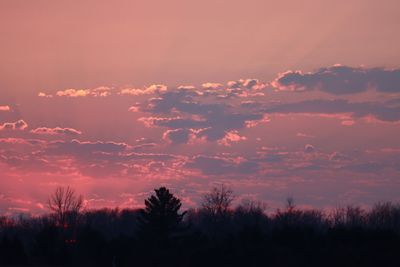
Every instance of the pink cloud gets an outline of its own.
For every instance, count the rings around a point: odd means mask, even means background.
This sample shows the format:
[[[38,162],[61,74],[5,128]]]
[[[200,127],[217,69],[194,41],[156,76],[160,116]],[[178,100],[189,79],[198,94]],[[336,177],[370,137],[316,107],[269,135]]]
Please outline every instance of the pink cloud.
[[[342,153],[338,152],[336,152],[332,153],[329,157],[329,160],[334,161],[347,161],[352,159],[348,156]]]
[[[142,95],[153,94],[157,92],[163,92],[167,91],[167,86],[162,84],[155,84],[143,89],[131,88],[127,88],[121,89],[120,93],[118,94],[125,95],[136,95],[134,96]]]
[[[233,130],[226,133],[226,134],[222,139],[218,141],[218,144],[226,146],[231,146],[232,143],[236,143],[242,141],[247,140],[247,138],[238,134],[238,131]]]
[[[180,117],[166,118],[156,117],[142,117],[137,120],[141,122],[147,127],[153,127],[157,126],[158,123],[171,122],[183,119]]]
[[[222,85],[224,84],[218,83],[214,83],[206,82],[208,83],[203,83],[202,86],[204,89],[218,89],[224,86]]]
[[[262,119],[258,120],[249,120],[245,121],[245,124],[247,128],[251,128],[256,126],[260,124],[270,122],[270,120],[269,116],[265,115],[263,115]]]
[[[99,97],[105,97],[110,95],[111,93],[111,87],[102,86],[92,89],[69,89],[57,91],[56,95],[60,97],[84,97],[88,96]],[[40,95],[42,93],[39,93],[39,97],[40,96],[47,96],[44,94]]]
[[[241,158],[222,157],[216,156],[211,156],[199,155],[194,157],[190,160],[185,163],[185,167],[199,170],[206,175],[216,175],[239,174],[248,174],[257,173],[259,168],[258,163]]]
[[[3,106],[0,106],[0,111],[10,111],[10,107],[7,105]]]
[[[30,145],[31,143],[32,142],[28,142],[30,141],[22,138],[0,138],[0,143],[7,144],[17,144]]]
[[[353,120],[345,120],[341,122],[341,125],[347,126],[351,126],[355,124],[355,121]]]
[[[103,198],[112,206],[121,204],[117,194],[129,188],[145,191],[166,181],[169,186],[183,186],[190,191],[190,198],[195,197],[195,190],[206,190],[209,184],[216,181],[234,182],[242,193],[253,193],[242,189],[253,183],[257,185],[251,190],[259,190],[260,197],[285,199],[286,192],[307,187],[321,177],[320,185],[324,186],[328,179],[337,180],[345,171],[349,181],[355,181],[362,176],[388,176],[387,181],[399,175],[398,155],[384,156],[370,153],[363,156],[354,150],[378,149],[382,147],[395,147],[399,131],[398,124],[379,124],[377,128],[360,120],[375,122],[379,119],[399,124],[399,96],[386,94],[384,98],[369,98],[368,102],[354,96],[343,95],[335,96],[320,92],[296,93],[260,89],[270,86],[256,79],[242,79],[224,84],[204,84],[208,89],[197,92],[194,86],[182,86],[168,90],[161,85],[135,88],[118,87],[114,89],[69,89],[53,93],[53,99],[17,99],[10,112],[0,112],[1,117],[0,126],[6,129],[23,129],[24,125],[15,121],[28,115],[30,125],[69,125],[78,128],[42,127],[22,132],[0,132],[0,170],[14,187],[20,187],[17,176],[24,184],[28,176],[41,185],[47,175],[52,183],[70,183],[80,189],[85,186],[99,194],[98,183],[107,183],[103,191],[109,191],[111,196]],[[79,135],[83,131],[87,142],[76,140],[68,141],[58,137],[64,135]],[[379,195],[379,190],[390,190],[393,186],[385,185],[375,191],[375,196]],[[60,140],[52,141],[39,135],[51,135]],[[369,169],[365,166],[371,162],[382,163],[383,167],[378,164]],[[271,196],[279,190],[285,190],[282,197]],[[72,106],[69,98],[81,98],[81,101],[74,101]],[[340,123],[347,126],[352,125],[356,121],[357,127],[340,127]],[[131,197],[121,201],[128,204],[133,202]],[[45,140],[27,139],[34,135]],[[316,204],[327,203],[329,196]],[[39,97],[50,97],[45,93],[40,93]],[[93,197],[99,204],[102,197]],[[311,141],[317,148],[311,145],[303,146]],[[280,187],[271,186],[278,182]],[[370,142],[372,136],[376,142]]]
[[[41,127],[31,130],[31,133],[37,134],[48,135],[78,135],[82,134],[82,132],[74,129],[72,128],[62,128],[58,127],[52,128],[42,127]]]
[[[23,130],[28,127],[28,124],[23,120],[19,120],[17,121],[12,123],[8,122],[4,123],[1,125],[0,126],[0,131],[3,130]]]
[[[268,84],[261,82],[257,79],[241,79],[237,81],[229,81],[227,84],[228,88],[244,88],[254,90],[261,90],[265,88]]]
[[[38,95],[40,97],[48,98],[52,98],[53,96],[54,95],[43,93],[45,92],[39,92]]]
[[[316,138],[314,137],[316,136],[308,134],[299,132],[295,135],[298,137],[312,138]]]

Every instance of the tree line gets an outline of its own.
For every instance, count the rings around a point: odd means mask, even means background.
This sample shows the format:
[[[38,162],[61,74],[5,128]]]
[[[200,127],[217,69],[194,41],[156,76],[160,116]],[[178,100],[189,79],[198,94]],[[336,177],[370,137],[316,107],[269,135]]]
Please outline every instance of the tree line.
[[[165,187],[155,189],[153,195],[144,200],[144,209],[112,209],[84,210],[83,197],[79,195],[70,187],[59,187],[50,196],[47,203],[50,213],[39,217],[27,217],[13,218],[0,215],[0,266],[216,266],[400,266],[400,205],[388,202],[375,204],[369,211],[356,206],[339,208],[327,213],[315,209],[311,210],[297,208],[292,198],[288,199],[285,208],[276,210],[273,214],[266,214],[264,203],[247,200],[234,207],[233,203],[234,197],[233,191],[224,185],[220,185],[204,195],[200,207],[183,211],[181,200]]]

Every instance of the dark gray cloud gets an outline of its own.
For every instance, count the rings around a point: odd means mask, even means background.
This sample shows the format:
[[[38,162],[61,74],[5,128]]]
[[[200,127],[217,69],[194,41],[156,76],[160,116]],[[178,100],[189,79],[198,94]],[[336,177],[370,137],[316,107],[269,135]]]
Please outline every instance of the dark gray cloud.
[[[371,88],[373,88],[381,92],[400,92],[400,69],[391,70],[380,68],[355,68],[344,66],[334,66],[326,68],[322,68],[314,72],[304,73],[297,71],[290,71],[282,74],[271,84],[280,89],[286,89],[300,91],[320,90],[328,93],[340,95],[343,94],[351,94],[363,92]]]
[[[373,116],[380,120],[385,121],[392,122],[400,120],[400,107],[388,107],[381,103],[365,102],[350,102],[346,100],[336,99],[338,100],[308,100],[300,102],[276,105],[276,106],[269,108],[263,110],[267,113],[304,113],[327,114],[350,113],[355,117],[360,118],[368,116]]]

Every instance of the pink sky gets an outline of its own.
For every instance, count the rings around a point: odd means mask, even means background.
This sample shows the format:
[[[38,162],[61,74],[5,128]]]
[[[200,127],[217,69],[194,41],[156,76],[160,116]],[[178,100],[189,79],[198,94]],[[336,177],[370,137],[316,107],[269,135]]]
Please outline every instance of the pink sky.
[[[291,195],[299,205],[326,208],[349,204],[370,205],[379,201],[399,201],[400,181],[400,72],[399,1],[143,1],[23,1],[14,0],[0,2],[0,207],[0,215],[22,212],[46,213],[46,197],[59,185],[70,185],[85,196],[89,208],[108,207],[138,207],[154,187],[166,185],[182,199],[186,207],[197,206],[203,193],[215,185],[225,183],[234,189],[238,199],[249,198],[265,201],[271,209],[278,207]]]

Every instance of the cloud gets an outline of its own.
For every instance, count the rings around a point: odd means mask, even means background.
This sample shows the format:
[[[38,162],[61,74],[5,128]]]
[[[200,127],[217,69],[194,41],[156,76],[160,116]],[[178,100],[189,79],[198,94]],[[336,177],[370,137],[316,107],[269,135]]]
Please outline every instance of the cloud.
[[[79,131],[72,128],[62,128],[58,127],[52,128],[42,127],[41,127],[31,130],[31,133],[37,134],[48,135],[62,135],[73,136],[82,134],[83,133]]]
[[[372,173],[381,171],[385,168],[385,164],[376,162],[369,162],[367,163],[360,163],[347,165],[342,167],[343,170],[346,170],[354,172],[368,173]]]
[[[162,153],[139,153],[133,152],[131,153],[119,155],[121,159],[136,160],[156,160],[160,161],[164,160],[164,161],[177,159],[181,159],[183,157],[177,155]]]
[[[141,150],[152,148],[156,147],[158,145],[155,143],[142,143],[144,144],[139,144],[134,146],[132,149],[136,151]]]
[[[347,161],[351,160],[351,157],[348,156],[342,153],[335,151],[337,152],[333,152],[329,157],[329,160],[332,161]]]
[[[96,141],[98,142],[80,141],[75,139],[71,141],[55,141],[49,142],[48,146],[44,154],[47,155],[60,156],[64,155],[68,156],[72,156],[78,159],[90,162],[100,161],[103,162],[118,162],[122,163],[131,160],[169,160],[178,158],[175,155],[159,153],[143,153],[131,152],[138,147],[132,147],[125,143],[119,143],[110,141],[106,142]],[[153,144],[147,144],[153,147]]]
[[[178,89],[183,90],[195,90],[196,88],[195,86],[191,85],[182,85],[178,87]]]
[[[96,88],[78,89],[73,88],[62,90],[58,90],[53,96],[74,98],[85,97],[107,97],[113,95],[113,94],[122,96],[127,95],[139,96],[160,93],[167,91],[167,86],[162,84],[154,84],[147,87],[141,88],[135,88],[123,87],[118,90],[112,87],[105,86],[101,86]],[[44,92],[39,92],[37,96],[47,98],[52,98],[53,94],[48,94]]]
[[[307,73],[303,73],[300,71],[290,71],[279,74],[277,79],[272,82],[273,86],[281,90],[306,91],[318,90],[329,93],[338,95],[353,94],[367,91],[369,89],[374,89],[380,92],[392,93],[395,92],[400,92],[400,69],[394,69],[392,70],[380,68],[355,68],[338,65],[333,65],[335,66],[320,69],[314,72]]]
[[[142,174],[151,175],[149,168],[145,167],[151,162],[157,162],[170,168],[170,165],[185,160],[184,156],[176,155],[165,153],[142,153],[136,152],[139,148],[130,146],[124,143],[119,143],[110,141],[106,142],[99,141],[95,142],[74,140],[70,141],[37,141],[28,139],[16,138],[2,138],[0,141],[0,167],[6,165],[13,171],[21,171],[24,173],[36,172],[70,175],[80,174],[92,177],[123,177],[132,176],[136,177],[138,173],[132,173],[132,168],[142,169]],[[140,144],[144,148],[147,144]]]
[[[0,111],[10,111],[10,107],[7,105],[3,105],[5,106],[0,106]]]
[[[142,117],[137,120],[141,122],[147,127],[152,127],[159,126],[171,128],[179,128],[183,127],[185,128],[196,127],[200,127],[204,126],[204,121],[188,118],[187,119],[179,117]]]
[[[259,102],[251,100],[246,100],[248,101],[242,101],[240,105],[241,107],[248,108],[255,108],[260,107],[263,105]]]
[[[62,141],[58,141],[50,142],[48,146],[47,152],[49,152],[52,154],[83,155],[90,155],[96,153],[115,153],[122,152],[128,149],[130,146],[124,143],[119,143],[110,141],[106,142],[99,141],[95,142],[85,141],[81,141],[74,139],[67,142]]]
[[[313,135],[308,134],[300,132],[296,133],[297,138],[298,137],[311,138],[315,138],[315,136]]]
[[[36,139],[32,139],[16,138],[0,138],[0,143],[7,144],[11,144],[16,145],[14,144],[31,145],[36,145],[44,143],[45,141],[40,140]]]
[[[207,90],[207,92],[216,96],[217,98],[222,99],[237,98],[235,97],[246,98],[251,97],[264,96],[264,92],[261,90],[267,87],[267,84],[261,82],[257,79],[239,79],[241,80],[227,82],[227,86],[218,90]]]
[[[54,95],[43,93],[45,92],[39,92],[38,95],[40,97],[48,98],[52,98],[53,96]]]
[[[345,120],[341,122],[341,125],[347,126],[351,126],[355,124],[355,121],[353,120]]]
[[[3,130],[23,130],[27,128],[28,126],[28,124],[23,120],[18,120],[18,121],[10,123],[11,122],[2,123],[4,124],[0,125],[0,131]]]
[[[84,97],[88,96],[97,97],[105,97],[110,95],[111,93],[111,87],[102,86],[92,89],[69,89],[57,91],[56,96],[63,97],[70,97],[74,98],[79,97]],[[43,93],[39,93],[39,96],[45,97],[49,96]]]
[[[239,136],[238,131],[233,130],[235,131],[230,131],[226,133],[224,137],[219,141],[217,142],[220,144],[226,146],[231,146],[232,143],[236,143],[242,141],[247,140],[247,138],[243,136]]]
[[[195,101],[194,97],[199,96],[199,95],[196,91],[186,90],[180,90],[174,91],[161,93],[158,97],[151,98],[146,102],[139,106],[140,111],[147,112],[163,114],[169,114],[175,111],[179,111],[191,114],[204,114],[224,109],[221,105],[215,104],[203,104]]]
[[[35,154],[30,153],[30,154],[16,156],[10,155],[0,155],[0,162],[6,163],[9,167],[10,166],[15,170],[27,172],[50,172],[55,173],[60,171],[59,163],[50,161],[46,159]]]
[[[200,170],[203,174],[208,175],[213,175],[236,174],[252,174],[257,172],[259,168],[258,163],[252,161],[244,160],[243,159],[239,161],[236,159],[232,159],[220,157],[212,156],[198,155],[193,158],[185,164],[185,167],[190,168],[196,169]]]
[[[395,122],[400,120],[400,107],[388,107],[381,103],[365,102],[351,102],[341,99],[337,99],[335,100],[307,100],[299,102],[277,105],[273,107],[264,109],[265,113],[283,113],[287,114],[294,113],[305,114],[309,113],[316,114],[342,114],[346,113],[351,115],[356,118],[364,118],[371,116],[379,120],[389,122]],[[350,123],[345,123],[345,125],[350,125]]]
[[[314,153],[316,150],[314,146],[310,144],[306,144],[308,145],[305,145],[304,150],[305,153]]]
[[[190,139],[190,135],[194,133],[189,129],[178,128],[178,129],[171,130],[167,130],[163,135],[163,139],[173,144],[187,144]]]
[[[219,89],[223,87],[223,84],[219,83],[214,83],[206,82],[208,83],[203,83],[202,86],[204,89]]]
[[[244,88],[250,90],[260,90],[266,88],[267,84],[265,83],[260,82],[258,79],[241,79],[237,81],[229,81],[227,84],[228,88],[234,89],[235,88]]]
[[[282,162],[285,160],[285,156],[287,156],[287,154],[286,153],[282,153],[272,152],[268,151],[270,152],[259,152],[258,154],[257,161],[259,162],[278,163]]]
[[[136,96],[141,95],[145,95],[150,94],[159,93],[167,91],[167,86],[162,84],[155,84],[143,89],[131,88],[127,88],[121,89],[119,94],[124,95],[134,95]]]
[[[199,95],[195,92],[180,90],[161,94],[157,98],[153,98],[139,107],[139,110],[143,112],[152,113],[153,116],[138,118],[142,122],[148,127],[166,127],[172,130],[185,129],[187,134],[188,129],[196,130],[196,136],[211,141],[216,141],[224,138],[229,132],[239,130],[243,128],[255,126],[258,123],[267,120],[263,113],[255,112],[238,111],[229,105],[214,103],[201,103],[194,98]],[[183,130],[177,131],[182,137],[186,135]],[[154,116],[157,114],[169,115],[169,117],[163,116],[164,117]]]

